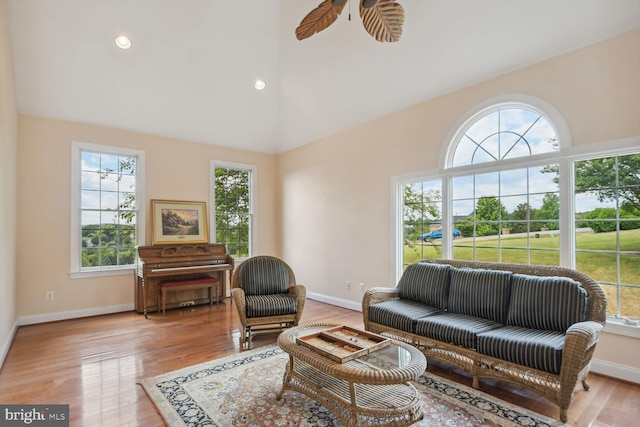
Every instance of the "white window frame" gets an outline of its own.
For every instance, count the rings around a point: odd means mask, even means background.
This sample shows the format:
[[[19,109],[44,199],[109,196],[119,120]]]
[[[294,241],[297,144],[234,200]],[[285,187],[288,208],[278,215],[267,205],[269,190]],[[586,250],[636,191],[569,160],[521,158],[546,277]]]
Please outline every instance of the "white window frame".
[[[434,181],[439,180],[443,183],[442,200],[442,215],[443,227],[445,227],[444,223],[447,219],[448,208],[444,202],[445,198],[443,177],[439,171],[425,171],[419,173],[392,177],[392,199],[394,203],[391,216],[392,222],[392,229],[396,230],[394,238],[395,243],[394,248],[395,268],[390,283],[397,283],[404,270],[404,199],[403,186],[425,181]],[[445,258],[445,252],[441,253]],[[444,244],[442,249],[444,252]]]
[[[253,256],[258,253],[257,244],[257,215],[256,211],[257,191],[257,174],[258,170],[257,165],[215,160],[211,160],[210,165],[210,205],[211,207],[209,215],[210,231],[210,242],[216,242],[216,214],[215,191],[215,172],[216,168],[224,168],[248,171],[250,172],[249,187],[249,225],[250,229],[249,238],[249,257]],[[236,258],[236,261],[241,261],[247,258]]]
[[[109,276],[131,274],[135,269],[135,265],[119,266],[110,266],[83,268],[81,264],[81,211],[80,207],[81,193],[81,152],[86,150],[109,154],[136,157],[136,197],[137,208],[136,223],[136,245],[144,245],[145,235],[146,204],[144,179],[145,175],[145,152],[141,150],[76,141],[72,141],[71,146],[71,216],[70,267],[70,277],[74,279],[79,278]]]

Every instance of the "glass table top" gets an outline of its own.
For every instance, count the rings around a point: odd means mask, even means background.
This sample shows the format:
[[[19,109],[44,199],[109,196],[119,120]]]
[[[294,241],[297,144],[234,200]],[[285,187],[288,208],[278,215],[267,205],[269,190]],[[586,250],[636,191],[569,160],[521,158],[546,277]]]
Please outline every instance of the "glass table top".
[[[366,370],[397,369],[408,366],[412,360],[412,354],[404,347],[391,342],[391,344],[371,351],[370,353],[344,363],[343,365],[350,368]],[[325,325],[303,326],[290,330],[286,332],[292,342],[296,342],[297,338],[315,334],[341,325],[337,324],[329,324]]]

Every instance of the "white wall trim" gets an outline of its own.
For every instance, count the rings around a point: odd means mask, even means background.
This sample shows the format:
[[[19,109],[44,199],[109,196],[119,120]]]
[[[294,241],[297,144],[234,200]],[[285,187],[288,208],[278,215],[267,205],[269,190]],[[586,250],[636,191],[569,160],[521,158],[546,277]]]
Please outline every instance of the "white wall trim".
[[[640,327],[624,324],[623,322],[607,319],[607,322],[605,328],[602,332],[602,334],[609,334],[620,335],[640,339]]]
[[[591,371],[595,373],[622,380],[640,384],[640,369],[614,363],[602,360],[592,359],[591,364]]]
[[[118,267],[114,268],[108,268],[90,271],[91,270],[87,270],[79,272],[69,272],[69,276],[73,279],[102,277],[131,275],[136,273],[136,269],[133,267]]]
[[[39,315],[23,316],[18,319],[18,325],[28,325],[42,323],[79,318],[107,314],[130,311],[134,311],[134,304],[121,304],[123,305],[118,305],[92,308],[79,310],[66,311],[62,312],[48,313]]]
[[[308,292],[306,295],[308,299],[309,299],[321,302],[340,307],[360,312],[362,312],[362,307],[361,303],[359,303],[339,298],[329,296],[312,292]]]
[[[17,318],[13,325],[10,333],[5,341],[2,346],[2,350],[0,353],[0,370],[4,363],[6,357],[16,335],[19,324]]]
[[[571,156],[572,157],[579,160],[592,158],[595,157],[631,154],[637,152],[638,146],[640,146],[640,135],[632,137],[607,141],[580,146],[572,147]]]

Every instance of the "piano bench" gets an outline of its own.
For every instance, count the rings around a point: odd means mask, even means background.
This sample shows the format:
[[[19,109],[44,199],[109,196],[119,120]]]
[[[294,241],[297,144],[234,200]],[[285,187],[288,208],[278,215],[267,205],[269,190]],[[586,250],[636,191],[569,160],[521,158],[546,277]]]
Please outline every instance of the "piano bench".
[[[213,296],[214,288],[215,286],[216,303],[219,303],[219,282],[217,278],[213,277],[206,277],[208,278],[193,279],[187,280],[167,281],[159,283],[158,286],[161,292],[162,309],[162,313],[165,314],[166,308],[166,297],[168,292],[183,291],[209,288],[209,296],[210,304],[213,304]]]

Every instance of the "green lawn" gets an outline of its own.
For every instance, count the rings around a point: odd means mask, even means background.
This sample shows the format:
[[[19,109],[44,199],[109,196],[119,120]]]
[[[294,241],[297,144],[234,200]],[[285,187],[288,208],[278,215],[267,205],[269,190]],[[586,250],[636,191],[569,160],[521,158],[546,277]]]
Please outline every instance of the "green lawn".
[[[618,291],[620,292],[621,316],[626,317],[640,318],[640,254],[621,254],[619,272],[615,254],[583,252],[587,250],[615,250],[617,244],[615,231],[610,233],[579,233],[576,237],[576,268],[601,283],[608,300],[607,312],[612,315],[617,314]],[[496,238],[481,238],[476,243],[475,259],[479,261],[551,265],[559,265],[559,239],[557,235],[541,233],[537,239],[535,235],[527,241],[527,237],[513,236],[502,236],[501,242]],[[442,258],[441,241],[437,240],[432,243],[412,242],[404,246],[404,263],[409,264],[428,258]],[[629,251],[640,252],[640,229],[622,231],[619,233],[620,247],[621,251]],[[473,260],[472,239],[455,239],[453,251],[455,259]],[[531,259],[528,261],[527,242],[532,250],[529,252]],[[622,285],[618,288],[618,274]]]

